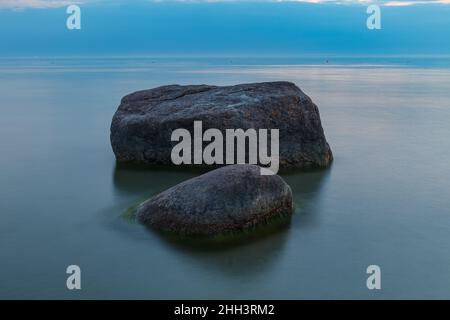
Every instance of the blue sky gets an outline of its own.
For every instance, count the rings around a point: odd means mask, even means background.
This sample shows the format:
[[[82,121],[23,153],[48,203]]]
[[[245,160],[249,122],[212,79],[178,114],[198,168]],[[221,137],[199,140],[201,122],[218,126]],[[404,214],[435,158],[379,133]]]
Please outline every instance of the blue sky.
[[[450,54],[450,0],[413,1],[329,0],[277,1],[252,0],[248,1],[204,1],[90,0],[83,1],[49,0],[0,0],[0,56],[31,56],[152,54],[159,55],[301,55],[305,54],[342,55],[379,55]],[[66,6],[71,3],[78,3],[82,11],[82,29],[69,31],[66,27]],[[369,3],[381,4],[382,30],[368,30],[366,26],[366,9]]]

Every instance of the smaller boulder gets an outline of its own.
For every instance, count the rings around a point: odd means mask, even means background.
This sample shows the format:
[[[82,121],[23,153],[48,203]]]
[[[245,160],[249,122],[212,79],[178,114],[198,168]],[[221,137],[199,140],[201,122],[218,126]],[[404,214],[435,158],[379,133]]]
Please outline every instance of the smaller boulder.
[[[142,203],[137,209],[137,218],[139,222],[162,230],[184,235],[213,235],[245,230],[266,222],[273,218],[292,214],[293,208],[292,193],[290,188],[279,175],[260,175],[260,166],[243,164],[222,167],[181,183],[157,195]]]

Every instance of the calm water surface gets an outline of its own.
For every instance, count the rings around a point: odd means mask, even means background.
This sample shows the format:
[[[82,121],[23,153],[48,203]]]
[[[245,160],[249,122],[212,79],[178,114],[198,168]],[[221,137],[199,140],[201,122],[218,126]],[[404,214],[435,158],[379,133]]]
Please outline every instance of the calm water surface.
[[[361,60],[323,61],[255,61],[180,59],[0,59],[0,246],[0,298],[336,298],[450,298],[450,70],[447,63],[416,61],[410,59],[386,61]],[[319,106],[324,129],[335,156],[333,166],[327,170],[285,175],[285,179],[292,187],[296,204],[296,211],[289,226],[278,232],[228,248],[207,250],[170,241],[124,217],[126,209],[147,197],[196,175],[191,171],[117,168],[109,141],[110,121],[123,95],[136,90],[167,84],[203,83],[221,85],[270,80],[289,80],[301,87]],[[67,291],[65,268],[75,263],[82,268],[82,291]],[[376,264],[382,268],[382,290],[374,292],[366,289],[366,266]]]

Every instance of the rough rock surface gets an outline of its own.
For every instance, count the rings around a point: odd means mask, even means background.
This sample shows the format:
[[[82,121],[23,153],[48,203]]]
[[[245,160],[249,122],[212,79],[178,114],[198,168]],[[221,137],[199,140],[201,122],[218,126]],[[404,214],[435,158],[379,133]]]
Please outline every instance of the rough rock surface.
[[[225,166],[181,183],[151,198],[140,205],[137,210],[137,219],[142,223],[163,230],[185,235],[212,235],[244,230],[265,222],[275,217],[290,215],[293,208],[292,193],[290,188],[281,177],[275,175],[265,176],[260,174],[260,167],[253,165],[241,164]]]
[[[179,128],[184,128],[190,131],[193,137],[193,124],[195,120],[201,120],[203,124],[203,131],[214,127],[225,133],[225,129],[279,129],[280,169],[322,167],[329,165],[332,160],[332,153],[324,135],[318,109],[311,99],[291,82],[267,82],[222,87],[205,85],[172,85],[136,92],[124,97],[112,120],[111,129],[111,143],[118,162],[132,162],[152,164],[172,164],[170,156],[172,148],[178,143],[170,141],[172,131]]]

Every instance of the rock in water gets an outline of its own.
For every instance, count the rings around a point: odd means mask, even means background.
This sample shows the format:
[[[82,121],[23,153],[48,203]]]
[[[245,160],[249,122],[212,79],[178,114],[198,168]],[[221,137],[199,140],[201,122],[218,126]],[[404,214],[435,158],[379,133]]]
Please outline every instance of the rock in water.
[[[224,133],[226,129],[279,129],[280,169],[322,167],[329,165],[332,160],[332,153],[325,138],[317,106],[295,84],[288,82],[267,82],[222,87],[205,85],[189,85],[185,86],[175,85],[165,86],[133,93],[124,97],[112,120],[111,129],[111,143],[118,162],[132,162],[152,164],[171,164],[171,150],[178,142],[171,142],[172,131],[179,128],[188,129],[192,135],[194,121],[202,121],[203,129],[215,128]]]
[[[212,235],[244,230],[277,217],[291,214],[293,208],[292,193],[290,187],[284,182],[282,178],[276,175],[265,176],[260,174],[260,167],[254,165],[240,164],[222,167],[181,183],[157,195],[141,204],[137,210],[137,218],[140,222],[163,230],[185,235]]]

